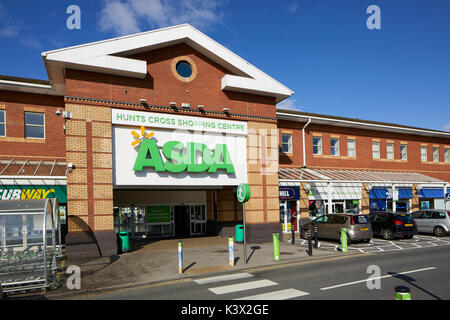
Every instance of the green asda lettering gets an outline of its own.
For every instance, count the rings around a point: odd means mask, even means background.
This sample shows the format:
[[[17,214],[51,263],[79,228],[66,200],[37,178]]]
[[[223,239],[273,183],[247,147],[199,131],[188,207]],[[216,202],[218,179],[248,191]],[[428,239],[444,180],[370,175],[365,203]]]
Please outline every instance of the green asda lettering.
[[[170,141],[165,143],[162,148],[162,153],[167,161],[164,161],[154,139],[144,139],[141,144],[133,169],[135,171],[141,171],[147,167],[151,167],[158,172],[164,172],[179,173],[185,171],[192,173],[206,172],[215,173],[219,170],[224,170],[228,173],[236,173],[226,145],[224,144],[218,144],[214,150],[210,150],[205,144],[192,142],[187,143],[185,147],[180,141]],[[201,157],[201,161],[197,160]]]

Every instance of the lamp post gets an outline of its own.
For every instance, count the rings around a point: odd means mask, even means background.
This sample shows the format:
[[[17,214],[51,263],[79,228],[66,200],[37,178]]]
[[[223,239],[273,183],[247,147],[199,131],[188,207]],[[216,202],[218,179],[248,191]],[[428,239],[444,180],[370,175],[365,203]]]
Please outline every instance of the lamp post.
[[[246,240],[246,225],[245,208],[245,204],[250,198],[251,192],[250,187],[248,184],[244,183],[238,186],[237,193],[237,200],[243,204],[243,224],[244,228],[243,243],[244,259],[244,263],[247,264]]]

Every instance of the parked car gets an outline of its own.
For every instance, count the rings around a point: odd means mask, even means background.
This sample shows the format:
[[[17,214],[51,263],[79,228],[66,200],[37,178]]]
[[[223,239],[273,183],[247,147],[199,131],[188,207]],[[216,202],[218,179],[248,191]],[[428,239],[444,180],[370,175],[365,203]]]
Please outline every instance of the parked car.
[[[370,217],[373,234],[375,236],[380,236],[386,240],[391,240],[395,238],[411,238],[417,234],[417,227],[416,223],[413,218],[409,215],[405,213],[397,213],[395,212],[388,211],[384,212],[371,212]]]
[[[356,241],[360,241],[369,242],[372,237],[372,231],[370,221],[368,215],[338,214],[331,214],[329,215],[322,215],[318,217],[310,222],[303,225],[301,236],[305,239],[307,238],[307,232],[310,231],[313,236],[314,234],[314,227],[317,226],[318,238],[336,240],[340,240],[341,236],[341,228],[346,228],[347,232],[347,242],[350,243]]]
[[[440,210],[421,210],[413,213],[412,212],[412,216],[416,222],[418,230],[418,232],[428,233],[432,233],[436,236],[441,237],[446,235],[450,233],[450,211]]]

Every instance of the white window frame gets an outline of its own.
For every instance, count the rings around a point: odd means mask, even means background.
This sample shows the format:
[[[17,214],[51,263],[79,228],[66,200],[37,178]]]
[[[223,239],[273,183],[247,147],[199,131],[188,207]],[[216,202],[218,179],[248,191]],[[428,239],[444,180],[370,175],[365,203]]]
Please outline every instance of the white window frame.
[[[433,147],[433,162],[439,162],[439,157],[440,159],[439,154],[440,148],[438,147]],[[437,151],[437,158],[435,158],[435,154],[436,154],[435,152]]]
[[[421,146],[421,162],[427,162],[428,160],[428,147],[426,146]]]
[[[25,138],[30,139],[45,139],[46,137],[46,128],[45,122],[46,124],[45,113],[43,112],[37,112],[25,111],[24,114],[24,134]],[[27,124],[26,123],[25,116],[27,113],[40,114],[43,116],[43,125]],[[44,136],[42,137],[27,137],[26,134],[26,128],[27,126],[36,127],[43,127],[44,131]]]
[[[380,159],[380,142],[376,141],[372,141],[372,158],[375,159]]]
[[[444,162],[446,163],[450,163],[450,148],[444,148]]]
[[[292,134],[288,133],[282,133],[282,152],[285,153],[292,153],[293,151],[292,138]],[[284,142],[283,140],[283,136],[289,136],[289,140],[288,142]],[[284,151],[283,148],[284,145],[287,145],[288,147],[288,151]]]
[[[330,141],[330,152],[331,156],[340,156],[340,138],[331,138]],[[337,144],[334,146],[333,147],[332,142],[333,140],[337,141]],[[333,148],[334,150],[334,155],[333,152]]]
[[[408,156],[407,155],[408,151],[407,144],[400,144],[400,159],[403,160],[408,160]],[[404,147],[405,152],[403,154],[402,150]]]
[[[321,136],[313,136],[313,154],[316,155],[322,155],[322,140],[323,140]],[[317,145],[314,145],[314,139],[319,139],[319,144]],[[316,146],[318,149],[318,153],[314,153],[314,147]]]
[[[3,122],[0,122],[0,125],[4,125],[4,135],[0,135],[0,137],[6,137],[6,111],[2,109],[1,111],[0,109],[0,112],[3,112],[4,120]]]
[[[387,143],[386,147],[386,151],[387,155],[386,154],[387,159],[392,160],[396,159],[395,158],[394,149],[394,144],[392,143]]]
[[[350,157],[356,157],[356,140],[354,139],[347,139],[347,156]],[[353,146],[350,145],[353,144]]]

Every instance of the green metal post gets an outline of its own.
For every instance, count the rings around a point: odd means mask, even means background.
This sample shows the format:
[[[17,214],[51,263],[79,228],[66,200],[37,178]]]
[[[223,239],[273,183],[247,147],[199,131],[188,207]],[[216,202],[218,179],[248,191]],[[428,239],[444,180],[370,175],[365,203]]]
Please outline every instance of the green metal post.
[[[279,234],[277,233],[273,233],[273,256],[274,261],[279,261],[280,259],[280,247]]]

